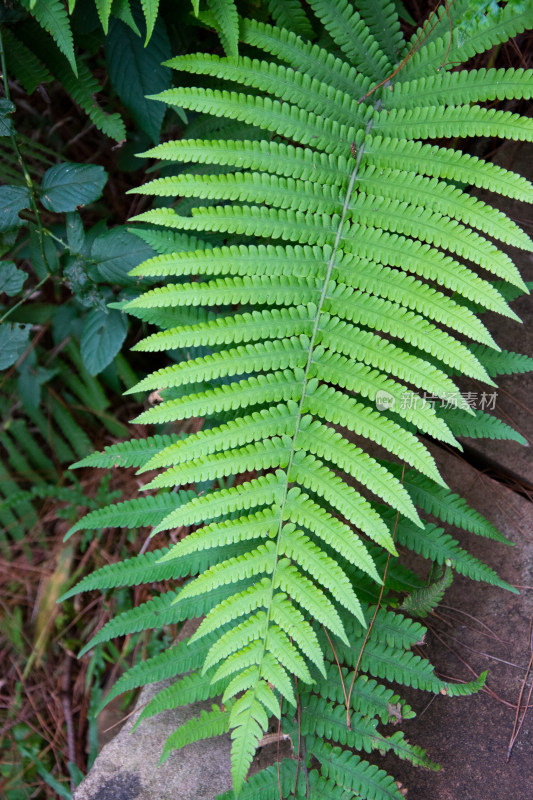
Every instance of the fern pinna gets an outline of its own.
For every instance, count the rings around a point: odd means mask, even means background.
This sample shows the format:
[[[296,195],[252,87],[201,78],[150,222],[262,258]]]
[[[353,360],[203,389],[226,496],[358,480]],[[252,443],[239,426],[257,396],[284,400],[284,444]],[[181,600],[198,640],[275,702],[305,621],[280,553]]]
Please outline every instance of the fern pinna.
[[[468,554],[446,530],[423,518],[427,514],[477,534],[500,539],[498,531],[445,487],[424,437],[455,446],[465,432],[521,438],[494,417],[471,410],[453,380],[458,373],[493,386],[490,353],[500,350],[478,315],[488,309],[516,320],[505,298],[526,289],[516,267],[495,241],[532,251],[533,243],[512,220],[469,192],[475,186],[525,201],[533,198],[533,187],[526,179],[447,144],[424,141],[485,136],[532,140],[532,120],[482,104],[495,98],[530,98],[533,86],[531,70],[455,70],[459,64],[533,25],[532,5],[511,1],[472,12],[472,4],[459,0],[438,9],[409,42],[404,40],[394,2],[310,0],[313,19],[294,1],[294,30],[245,19],[240,21],[240,57],[189,54],[171,60],[171,67],[197,77],[197,84],[164,92],[156,100],[199,114],[190,129],[208,131],[211,139],[186,138],[157,146],[147,154],[175,166],[172,174],[144,185],[140,191],[160,197],[157,208],[138,216],[139,232],[160,254],[132,272],[161,283],[128,303],[125,310],[161,328],[135,347],[146,352],[172,351],[175,362],[146,377],[134,390],[158,391],[162,401],[135,420],[156,426],[205,416],[203,431],[116,445],[80,463],[106,467],[125,461],[160,474],[144,486],[150,495],[92,513],[73,528],[154,524],[154,534],[186,527],[195,529],[165,552],[147,553],[89,576],[74,591],[197,575],[193,580],[108,623],[92,642],[205,614],[193,638],[123,675],[111,694],[192,669],[144,710],[142,717],[193,699],[222,696],[220,701],[170,738],[165,752],[199,738],[231,730],[234,789],[243,796],[284,796],[401,798],[393,779],[352,752],[388,751],[429,766],[426,756],[399,734],[379,733],[377,725],[413,712],[381,680],[455,694],[477,690],[482,685],[444,686],[411,647],[423,638],[423,627],[377,602],[385,573],[388,591],[408,593],[423,588],[419,579],[396,563],[397,544],[471,577],[505,586],[491,569]],[[291,760],[244,783],[254,752],[272,717],[281,718],[303,762],[299,771]],[[305,39],[321,28],[321,46]],[[275,21],[281,16],[280,4],[270,3]],[[512,353],[508,369],[524,362]]]

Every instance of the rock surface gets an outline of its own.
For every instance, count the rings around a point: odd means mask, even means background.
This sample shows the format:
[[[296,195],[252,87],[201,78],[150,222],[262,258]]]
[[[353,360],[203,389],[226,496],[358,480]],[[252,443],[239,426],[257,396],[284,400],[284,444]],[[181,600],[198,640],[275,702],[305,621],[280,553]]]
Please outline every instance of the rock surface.
[[[442,771],[434,773],[388,759],[385,766],[408,787],[407,800],[531,800],[533,793],[533,707],[529,710],[508,762],[507,753],[515,716],[515,708],[532,650],[531,625],[533,614],[533,510],[531,502],[481,473],[456,456],[441,452],[436,456],[444,479],[515,544],[513,548],[469,534],[452,533],[470,552],[490,565],[509,583],[523,587],[518,595],[456,575],[436,615],[424,621],[430,630],[423,651],[441,677],[472,680],[474,676],[465,663],[477,674],[488,669],[487,688],[489,692],[463,698],[450,698],[419,692],[409,693],[408,699],[418,717],[404,723],[403,729],[410,742],[426,747],[431,759],[442,765]],[[524,698],[530,689],[533,675],[528,674]]]
[[[513,441],[481,439],[464,439],[468,454],[478,458],[496,471],[504,472],[533,489],[533,373],[500,376],[495,379],[498,386],[495,409],[487,408],[487,412],[495,414],[524,436],[530,446],[525,447]],[[484,314],[482,319],[501,348],[533,357],[533,292],[518,299],[512,303],[512,308],[522,320],[523,324],[493,313]],[[528,143],[509,142],[500,148],[493,160],[498,165],[516,172],[533,180],[533,146]],[[499,208],[522,227],[529,236],[533,239],[533,224],[530,205],[504,197],[497,197],[478,191],[475,195]],[[533,282],[533,253],[503,246],[519,269],[524,282]],[[484,391],[490,396],[494,390],[483,384],[473,381],[466,383],[462,380],[461,388],[477,392],[479,401]]]
[[[131,733],[136,720],[144,707],[158,691],[169,685],[172,681],[165,681],[144,687],[137,701],[135,712],[112,740],[101,751],[88,775],[75,792],[73,800],[208,800],[231,788],[230,761],[231,741],[229,735],[192,744],[183,749],[173,752],[163,766],[158,764],[166,739],[180,725],[189,719],[198,716],[201,710],[211,708],[211,702],[196,703],[171,711],[166,711],[142,722],[135,731]],[[182,637],[191,635],[192,628],[184,626],[181,632]]]

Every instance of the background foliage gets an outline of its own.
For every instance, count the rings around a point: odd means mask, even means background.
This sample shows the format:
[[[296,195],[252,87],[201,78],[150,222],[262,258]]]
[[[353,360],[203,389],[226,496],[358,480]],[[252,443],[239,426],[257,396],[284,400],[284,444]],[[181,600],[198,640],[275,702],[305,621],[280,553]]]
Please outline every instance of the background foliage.
[[[75,472],[67,468],[95,448],[132,435],[126,424],[136,413],[141,396],[120,399],[153,364],[153,356],[120,354],[141,337],[144,325],[120,314],[120,305],[138,294],[144,284],[126,273],[155,253],[150,243],[130,234],[125,223],[133,214],[167,205],[171,200],[126,194],[127,190],[153,178],[173,176],[177,167],[134,156],[161,140],[201,136],[210,131],[223,136],[223,124],[145,99],[186,79],[160,62],[185,52],[236,53],[236,10],[232,2],[144,2],[85,0],[74,2],[20,0],[4,4],[0,12],[4,97],[0,102],[0,247],[0,350],[2,471],[0,477],[1,566],[4,575],[1,661],[12,664],[1,691],[6,711],[0,735],[6,756],[2,762],[0,791],[7,799],[66,796],[95,757],[97,741],[96,712],[104,687],[139,656],[156,656],[172,639],[177,622],[164,639],[126,634],[117,645],[103,643],[78,663],[73,656],[111,615],[127,611],[152,595],[143,586],[93,598],[87,607],[72,601],[58,611],[54,602],[68,584],[95,568],[138,551],[138,543],[125,531],[119,539],[100,527],[96,539],[89,530],[63,550],[61,537],[82,513],[131,496],[133,475]],[[528,57],[529,39],[521,37],[516,45],[497,46],[474,65],[521,66]],[[285,23],[288,3],[239,3],[239,13]],[[429,11],[413,2],[402,11],[405,31]],[[291,12],[291,24],[314,36],[306,19]],[[508,108],[521,111],[520,101],[510,101]],[[494,144],[487,140],[480,145],[488,152]],[[63,699],[67,692],[74,698],[71,705]]]

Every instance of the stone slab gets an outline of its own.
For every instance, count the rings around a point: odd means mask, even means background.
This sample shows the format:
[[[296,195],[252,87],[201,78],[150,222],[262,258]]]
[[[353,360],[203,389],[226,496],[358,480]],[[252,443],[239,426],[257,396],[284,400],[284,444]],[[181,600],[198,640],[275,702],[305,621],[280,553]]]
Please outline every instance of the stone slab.
[[[434,665],[438,674],[445,679],[472,680],[474,676],[464,664],[469,664],[476,674],[488,669],[487,687],[495,696],[485,693],[463,698],[450,698],[409,691],[408,698],[418,717],[404,723],[403,729],[409,741],[427,748],[429,757],[443,767],[437,774],[388,758],[385,766],[408,787],[407,800],[530,800],[533,796],[533,708],[529,710],[509,760],[507,754],[515,716],[515,708],[531,653],[531,626],[533,618],[533,506],[531,502],[473,468],[461,458],[434,448],[439,468],[451,488],[459,493],[514,543],[513,548],[454,529],[450,531],[471,553],[490,565],[510,584],[523,587],[518,595],[456,575],[436,615],[424,621],[430,629],[422,652]],[[526,697],[533,679],[529,673],[526,688]]]
[[[496,379],[498,391],[494,413],[522,434],[529,443],[528,447],[507,440],[464,439],[470,454],[484,461],[495,470],[505,472],[533,489],[533,372],[521,375],[501,376]],[[524,296],[513,302],[512,307],[521,319],[522,324],[493,313],[484,314],[483,319],[498,345],[503,349],[521,353],[533,357],[533,293]],[[501,147],[492,160],[498,165],[512,170],[533,181],[533,144],[510,142]],[[497,197],[486,192],[476,191],[476,196],[496,206],[514,220],[533,239],[533,214],[531,206],[509,198]],[[526,282],[533,281],[533,253],[505,247]],[[486,391],[490,394],[493,390],[480,383],[463,381],[460,388],[479,392]]]
[[[173,681],[165,681],[145,687],[140,694],[134,712],[117,734],[101,751],[88,775],[75,792],[72,800],[209,800],[231,788],[230,759],[231,741],[229,735],[194,743],[183,749],[174,751],[163,765],[158,764],[166,739],[184,722],[199,715],[202,709],[210,709],[212,702],[194,703],[182,708],[164,712],[142,722],[132,734],[132,729],[143,708],[157,692],[169,685]],[[179,638],[191,635],[193,627],[186,623]]]

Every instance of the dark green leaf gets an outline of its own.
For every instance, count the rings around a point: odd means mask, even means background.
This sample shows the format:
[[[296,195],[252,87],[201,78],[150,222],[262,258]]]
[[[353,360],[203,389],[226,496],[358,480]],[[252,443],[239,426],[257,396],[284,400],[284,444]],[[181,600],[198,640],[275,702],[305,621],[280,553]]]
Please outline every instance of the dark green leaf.
[[[57,370],[52,370],[37,366],[27,364],[28,359],[25,359],[19,374],[17,384],[18,390],[23,406],[27,409],[37,409],[40,403],[42,385],[48,381],[56,374]]]
[[[30,195],[29,191],[26,187],[7,185],[5,186],[0,186],[0,231],[8,230],[22,225],[23,221],[19,216],[20,211],[29,207],[30,203]]]
[[[81,354],[84,365],[90,374],[95,375],[102,371],[113,359],[119,351],[127,332],[127,320],[121,313],[113,310],[107,313],[105,311],[95,310],[88,314],[81,337]]]
[[[95,239],[91,252],[91,260],[95,261],[96,265],[91,267],[90,274],[94,281],[104,281],[124,286],[138,282],[138,279],[129,277],[127,273],[136,266],[146,260],[153,257],[155,253],[152,248],[135,235],[122,228],[115,229]]]
[[[44,175],[41,187],[41,201],[48,210],[56,212],[65,212],[74,211],[77,207],[85,205],[98,199],[101,195],[107,179],[107,174],[103,167],[96,165],[85,165],[66,162],[50,168]]]
[[[106,58],[110,80],[117,93],[129,110],[137,125],[149,135],[154,142],[158,142],[162,123],[165,112],[165,104],[146,99],[146,95],[158,94],[171,86],[171,71],[161,63],[171,57],[170,45],[163,21],[159,18],[156,23],[148,45],[144,47],[143,41],[129,28],[118,20],[111,20],[109,35],[106,39]]]
[[[84,245],[85,237],[82,221],[78,213],[74,212],[69,212],[66,216],[66,224],[67,242],[72,253],[81,253]]]
[[[30,326],[17,323],[12,324],[5,323],[0,326],[0,369],[6,369],[15,363],[25,350],[28,342],[30,330]]]
[[[0,261],[0,293],[4,292],[9,296],[14,296],[21,290],[27,275],[21,270],[17,268],[13,262],[9,261]]]
[[[13,127],[10,115],[14,112],[15,108],[14,104],[4,98],[0,98],[0,137],[8,136],[12,133]]]

